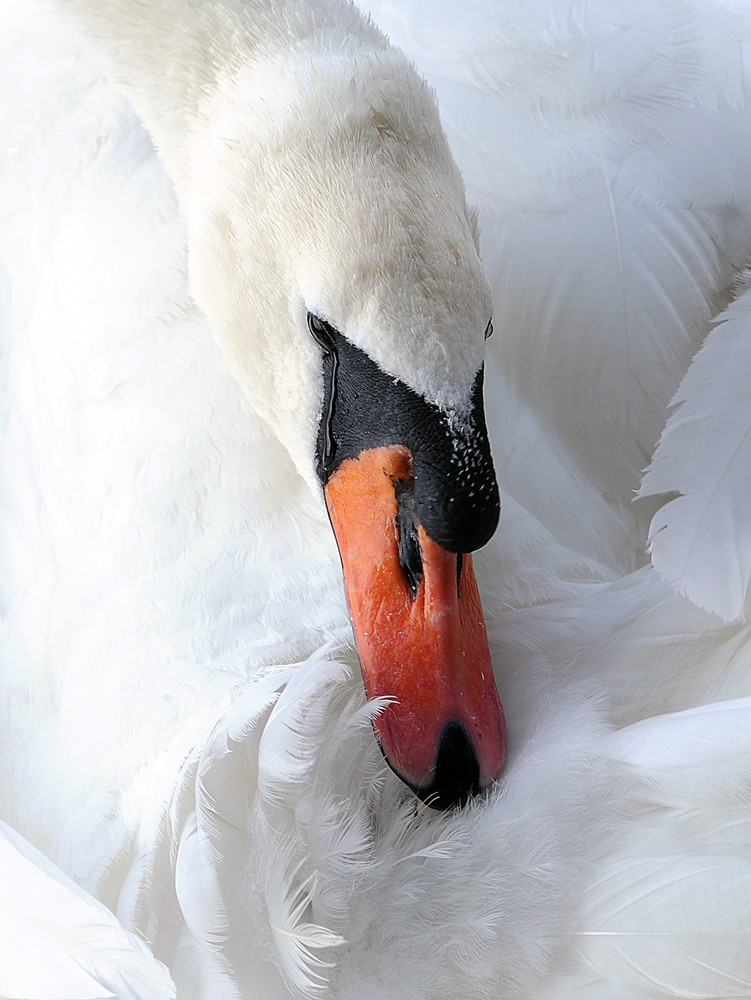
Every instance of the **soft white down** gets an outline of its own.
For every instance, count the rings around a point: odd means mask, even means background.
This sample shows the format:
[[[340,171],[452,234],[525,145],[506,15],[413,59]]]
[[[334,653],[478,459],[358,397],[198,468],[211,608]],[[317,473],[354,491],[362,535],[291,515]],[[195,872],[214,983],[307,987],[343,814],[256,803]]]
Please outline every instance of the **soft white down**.
[[[432,94],[353,7],[334,5],[340,25],[324,46],[315,31],[329,4],[179,3],[185,32],[168,32],[172,0],[151,4],[71,2],[63,11],[3,0],[0,42],[0,376],[3,385],[0,468],[0,998],[272,1000],[303,995],[345,1000],[640,1000],[751,997],[751,656],[745,612],[751,563],[751,297],[743,279],[751,248],[751,15],[745,3],[409,3],[373,5],[373,18],[437,89],[444,129],[478,216],[486,281],[476,252],[477,226],[438,124]],[[318,357],[303,320],[312,307],[340,325],[387,370],[459,414],[480,358],[492,291],[495,335],[486,344],[486,401],[504,507],[498,536],[475,560],[510,737],[508,764],[495,788],[462,811],[438,815],[422,806],[386,767],[373,740],[344,602],[339,559],[311,466],[320,393]],[[408,163],[394,156],[394,217],[385,220],[369,201],[368,155],[388,156],[416,116],[423,122]],[[346,72],[348,58],[378,77],[383,106],[364,108],[373,129],[352,135],[365,98]],[[281,206],[257,183],[256,157],[272,157],[288,183]],[[353,140],[353,173],[331,175],[329,149]],[[311,137],[306,163],[285,160],[288,129]],[[388,255],[406,226],[417,254],[395,264]],[[410,184],[430,163],[434,187]]]

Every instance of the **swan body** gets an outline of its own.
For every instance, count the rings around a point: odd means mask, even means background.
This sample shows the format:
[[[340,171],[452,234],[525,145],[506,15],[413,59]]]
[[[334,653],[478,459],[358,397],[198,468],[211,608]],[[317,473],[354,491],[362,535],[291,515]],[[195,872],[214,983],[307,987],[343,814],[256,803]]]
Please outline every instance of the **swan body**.
[[[234,134],[238,80],[224,74],[201,118],[191,114],[192,62],[165,93],[152,81],[156,52],[170,40],[155,21],[148,50],[115,3],[106,8],[123,33],[121,49],[99,62],[106,26],[94,5],[60,13],[8,2],[3,6],[3,92],[15,95],[4,119],[0,251],[6,396],[2,443],[2,865],[31,865],[34,890],[25,924],[6,918],[0,996],[247,997],[590,997],[600,999],[751,996],[750,670],[745,605],[746,397],[740,377],[749,301],[740,281],[749,250],[750,146],[742,53],[751,25],[742,7],[705,3],[692,8],[587,5],[564,18],[541,4],[476,9],[449,32],[417,7],[373,13],[437,85],[447,132],[479,215],[495,314],[485,401],[505,504],[501,530],[476,560],[497,681],[509,722],[509,759],[500,780],[482,797],[444,815],[423,807],[386,767],[370,733],[376,707],[363,698],[336,552],[313,466],[318,371],[300,300],[284,303],[293,341],[264,341],[260,331],[276,288],[261,281],[233,290],[226,254],[250,247],[253,219],[270,214]],[[311,305],[350,328],[385,369],[447,406],[459,405],[480,358],[486,282],[474,265],[455,279],[457,339],[446,344],[435,327],[399,343],[394,319],[421,277],[390,276],[383,260],[353,276],[343,260],[327,272],[320,247],[338,232],[337,186],[321,219],[306,208],[260,234],[267,257],[302,243],[295,282]],[[363,44],[378,65],[388,50],[377,31],[341,6],[341,47]],[[227,55],[255,41],[212,22],[201,27],[210,49]],[[289,115],[316,134],[315,92],[288,86]],[[34,959],[37,922],[64,944],[54,972]],[[223,191],[236,210],[248,196],[247,229],[231,241],[220,223]],[[351,233],[350,253],[381,253],[383,230]],[[107,948],[119,949],[141,976],[118,982],[107,963]],[[464,205],[451,160],[438,157],[439,181]],[[256,119],[284,77],[260,75]],[[263,58],[284,61],[282,36],[271,31]],[[204,18],[233,7],[201,5],[185,13]],[[224,146],[213,174],[199,157]],[[314,179],[294,181],[325,186],[325,157]],[[653,566],[643,555],[651,521]],[[698,539],[676,558],[676,543]]]

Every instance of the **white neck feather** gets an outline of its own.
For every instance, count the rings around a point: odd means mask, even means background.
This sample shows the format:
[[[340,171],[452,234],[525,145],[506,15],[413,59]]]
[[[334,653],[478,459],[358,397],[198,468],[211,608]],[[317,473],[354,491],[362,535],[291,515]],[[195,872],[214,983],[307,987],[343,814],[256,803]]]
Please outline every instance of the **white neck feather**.
[[[71,16],[79,27],[83,24],[110,78],[122,89],[151,132],[169,172],[180,187],[201,134],[210,127],[211,111],[217,104],[219,92],[235,90],[237,80],[268,61],[295,50],[298,55],[312,58],[348,51],[381,51],[389,47],[384,35],[347,0],[322,0],[314,5],[298,0],[280,0],[272,4],[256,0],[219,0],[215,2],[164,0],[146,3],[141,0],[66,0],[55,9]]]

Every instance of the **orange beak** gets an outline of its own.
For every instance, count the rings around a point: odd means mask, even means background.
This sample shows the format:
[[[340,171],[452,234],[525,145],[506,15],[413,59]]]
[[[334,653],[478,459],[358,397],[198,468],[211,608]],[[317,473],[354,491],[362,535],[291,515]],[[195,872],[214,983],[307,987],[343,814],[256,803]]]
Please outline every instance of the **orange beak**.
[[[470,555],[451,553],[434,541],[414,516],[412,454],[405,445],[387,445],[362,451],[357,457],[344,459],[325,484],[326,502],[342,559],[348,600],[366,691],[370,698],[386,697],[391,701],[373,723],[380,745],[391,768],[427,803],[439,808],[464,803],[471,794],[487,786],[502,770],[506,744],[505,721],[492,670],[485,625]]]

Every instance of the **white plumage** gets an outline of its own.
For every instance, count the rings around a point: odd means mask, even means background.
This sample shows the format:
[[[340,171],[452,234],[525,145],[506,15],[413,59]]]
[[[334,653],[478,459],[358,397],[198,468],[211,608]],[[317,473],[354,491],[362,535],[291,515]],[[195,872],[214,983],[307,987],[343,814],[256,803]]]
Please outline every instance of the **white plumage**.
[[[151,996],[156,1000],[164,1000],[174,995],[172,981],[166,969],[155,961],[148,948],[136,935],[126,932],[109,910],[65,876],[42,854],[3,823],[0,832],[0,865],[4,876],[0,897],[0,956],[4,996],[47,997],[74,996],[83,1000],[97,1000],[115,995],[127,997]]]
[[[751,467],[751,409],[744,404],[750,347],[751,295],[740,284],[738,297],[722,315],[694,359],[673,401],[676,408],[666,425],[651,466],[642,480],[640,495],[681,494],[668,501],[654,516],[650,531],[651,559],[659,572],[696,603],[731,621],[743,617],[751,566],[749,562],[749,529],[744,483]]]
[[[3,412],[0,454],[2,649],[0,804],[0,997],[168,997],[167,969],[180,998],[266,1000],[308,993],[343,1000],[442,998],[644,1000],[751,996],[751,658],[743,612],[749,576],[748,293],[740,282],[751,247],[751,114],[746,102],[751,18],[745,3],[641,4],[491,3],[446,11],[434,3],[373,6],[374,17],[437,87],[446,131],[478,214],[495,309],[485,398],[505,507],[497,538],[475,559],[510,736],[509,762],[495,788],[460,812],[433,814],[386,767],[373,740],[346,613],[337,554],[321,504],[277,437],[300,459],[278,412],[256,412],[251,389],[269,374],[260,366],[240,387],[192,295],[185,244],[197,217],[180,204],[143,124],[70,25],[32,4],[3,3],[0,222]],[[304,429],[316,396],[294,382],[307,359],[303,348],[277,359]],[[333,300],[340,261],[310,291]],[[220,176],[205,174],[206,200],[221,199]],[[320,251],[305,248],[312,284]],[[347,12],[342,35],[365,29]],[[282,219],[279,238],[304,223]],[[235,373],[243,360],[223,341]],[[437,386],[437,371],[413,372]]]

